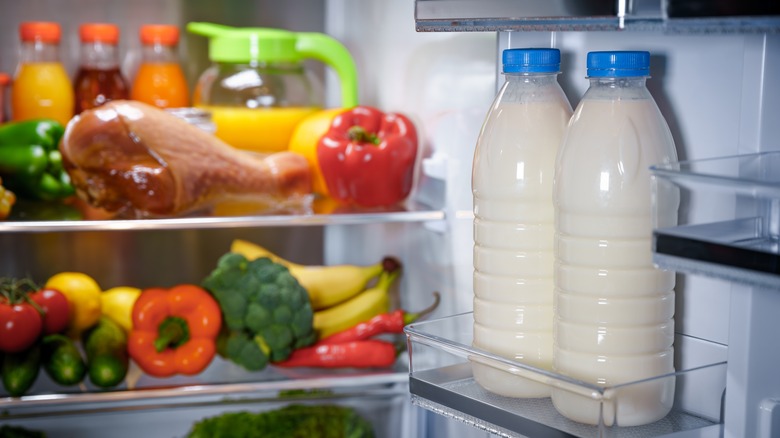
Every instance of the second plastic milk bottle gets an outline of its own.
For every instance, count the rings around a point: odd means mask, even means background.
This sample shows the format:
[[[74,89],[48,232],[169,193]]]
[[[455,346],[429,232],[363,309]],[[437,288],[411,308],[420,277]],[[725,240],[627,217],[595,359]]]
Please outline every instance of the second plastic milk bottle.
[[[503,70],[506,80],[487,115],[478,139],[473,163],[472,184],[474,207],[474,310],[473,345],[496,355],[539,368],[552,369],[553,297],[553,214],[552,193],[555,162],[561,139],[572,111],[570,105],[557,81],[561,56],[557,49],[508,49],[503,52]],[[473,377],[484,388],[496,394],[514,397],[546,397],[551,393],[547,384],[517,376],[526,374],[516,369],[511,373],[498,366],[474,362]]]
[[[556,233],[555,238],[556,308],[554,366],[556,372],[600,387],[612,387],[673,372],[674,304],[675,273],[655,269],[652,260],[652,238],[653,222],[650,165],[677,161],[674,142],[666,122],[645,85],[649,72],[649,52],[590,52],[586,60],[590,86],[574,112],[561,147],[555,178]],[[552,399],[557,410],[568,418],[584,423],[626,426],[646,424],[663,418],[672,407],[675,382],[673,376],[622,387],[605,393],[601,404],[596,398],[559,389],[553,390]],[[671,200],[659,208],[658,226],[671,226],[676,223],[679,198],[676,192],[658,198]]]

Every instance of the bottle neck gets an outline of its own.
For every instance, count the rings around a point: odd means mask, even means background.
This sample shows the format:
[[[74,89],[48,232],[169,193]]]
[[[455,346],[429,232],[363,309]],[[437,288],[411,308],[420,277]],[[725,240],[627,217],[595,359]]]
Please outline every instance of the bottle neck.
[[[142,62],[163,63],[174,63],[178,62],[178,57],[175,46],[170,46],[158,44],[144,44],[142,47]]]
[[[505,74],[506,81],[500,90],[498,98],[501,102],[506,103],[514,102],[519,103],[529,103],[554,102],[561,103],[565,101],[568,103],[564,93],[557,80],[558,72],[551,73],[511,73]]]
[[[21,47],[20,60],[23,63],[46,62],[60,62],[59,45],[50,43],[36,42],[23,42]]]
[[[590,86],[584,97],[591,98],[626,99],[641,99],[650,98],[649,92],[646,87],[647,76],[637,76],[635,77],[589,77]]]
[[[81,66],[94,69],[109,69],[118,68],[119,64],[119,57],[118,48],[116,45],[97,42],[83,42],[81,45]]]
[[[557,85],[557,77],[560,72],[553,72],[551,73],[504,73],[507,82],[527,83],[541,86],[542,85]]]

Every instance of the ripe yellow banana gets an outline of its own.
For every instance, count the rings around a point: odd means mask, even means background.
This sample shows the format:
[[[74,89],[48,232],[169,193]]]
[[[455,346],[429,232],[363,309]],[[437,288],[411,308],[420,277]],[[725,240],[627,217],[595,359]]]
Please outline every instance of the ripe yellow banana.
[[[382,271],[375,286],[362,292],[350,299],[337,305],[314,312],[313,326],[318,333],[318,337],[321,339],[365,321],[390,310],[389,288],[401,272],[398,268],[392,271]]]
[[[284,259],[256,244],[236,238],[231,245],[231,252],[242,254],[250,261],[260,257],[268,257],[273,261],[287,267],[290,272],[307,291],[314,310],[324,309],[345,301],[365,290],[368,283],[383,271],[383,261],[372,265],[363,266],[346,264],[329,266],[313,265],[300,265]]]

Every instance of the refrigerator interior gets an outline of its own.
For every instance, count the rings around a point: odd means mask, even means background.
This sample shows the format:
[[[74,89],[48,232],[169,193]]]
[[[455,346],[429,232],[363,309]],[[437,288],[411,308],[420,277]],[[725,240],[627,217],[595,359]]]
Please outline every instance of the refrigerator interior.
[[[61,21],[68,39],[63,44],[70,72],[74,71],[78,47],[76,28],[80,22],[99,20],[118,22],[122,28],[121,46],[127,75],[134,69],[135,30],[141,23],[209,21],[232,25],[280,27],[298,31],[323,31],[345,43],[357,63],[361,103],[410,114],[421,129],[424,150],[413,199],[442,214],[425,220],[373,223],[342,223],[308,226],[236,226],[222,229],[48,232],[0,234],[2,248],[16,248],[0,255],[5,274],[33,274],[40,277],[64,270],[94,271],[101,284],[112,285],[132,280],[137,285],[171,284],[207,274],[216,259],[236,236],[259,242],[287,258],[304,263],[358,263],[387,254],[397,255],[406,265],[399,304],[410,310],[426,307],[433,291],[440,291],[444,300],[432,318],[445,318],[472,310],[472,221],[470,175],[474,146],[479,129],[501,81],[499,60],[502,49],[531,46],[560,48],[562,55],[561,83],[573,107],[586,88],[585,57],[590,50],[648,50],[652,53],[649,88],[671,128],[681,161],[780,150],[780,80],[780,35],[776,32],[665,32],[659,29],[586,31],[567,30],[420,32],[415,29],[415,1],[345,0],[272,2],[263,0],[131,2],[86,0],[69,0],[66,12],[58,0],[0,1],[0,71],[13,72],[16,60],[18,22],[35,19]],[[729,337],[734,334],[734,298],[745,287],[708,276],[677,274],[676,327],[676,367],[704,359],[710,363],[732,359]],[[339,402],[360,404],[374,415],[390,412],[390,417],[379,420],[387,436],[466,437],[507,433],[483,424],[481,429],[410,404],[405,385],[394,380],[379,392],[340,398]],[[225,406],[168,408],[159,406],[126,412],[16,419],[14,423],[43,425],[54,430],[67,423],[75,437],[101,433],[80,425],[99,417],[97,424],[132,424],[149,414],[149,426],[174,418],[182,425]],[[719,369],[677,393],[679,404],[721,423],[724,370]],[[681,216],[692,223],[716,210],[727,216],[739,207],[705,194],[693,194],[682,201]],[[207,64],[204,39],[184,33],[181,48],[191,86]],[[334,73],[313,64],[325,84],[326,102],[337,106],[339,91]],[[416,358],[424,369],[450,365],[448,358],[433,350]],[[273,405],[262,388],[254,406],[261,410]],[[404,377],[408,371],[401,362],[397,373]],[[751,412],[745,412],[741,422],[749,425]],[[170,436],[179,433],[171,429],[156,436]]]

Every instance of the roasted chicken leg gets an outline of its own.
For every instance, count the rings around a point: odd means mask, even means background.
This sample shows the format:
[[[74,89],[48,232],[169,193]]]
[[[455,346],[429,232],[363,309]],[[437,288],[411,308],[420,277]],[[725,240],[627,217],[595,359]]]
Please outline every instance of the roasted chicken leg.
[[[305,158],[290,152],[280,152],[265,156],[233,148],[212,135],[160,109],[136,101],[113,101],[94,109],[85,111],[71,120],[67,127],[60,146],[64,164],[80,197],[93,206],[125,216],[142,217],[166,217],[183,215],[203,208],[216,201],[233,197],[262,196],[282,201],[311,193],[311,171]]]

